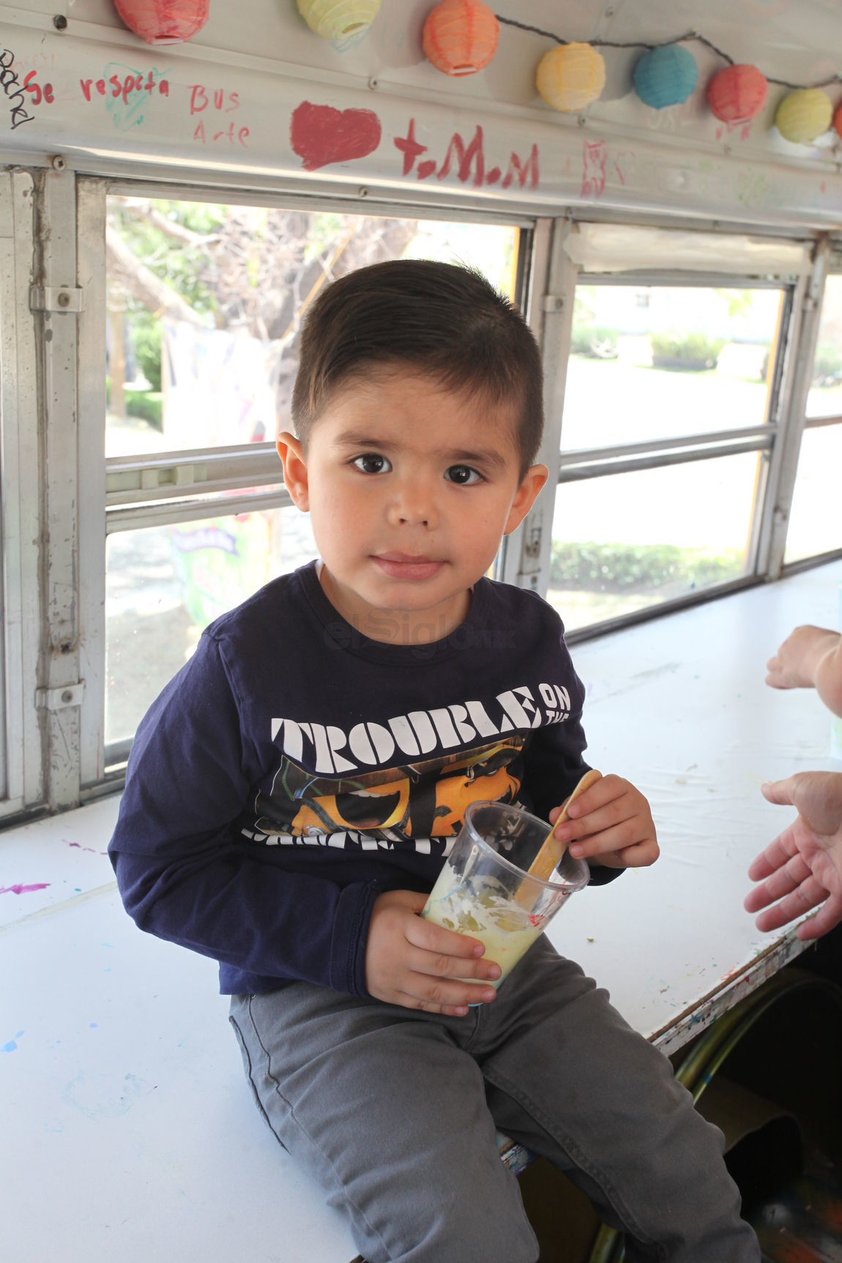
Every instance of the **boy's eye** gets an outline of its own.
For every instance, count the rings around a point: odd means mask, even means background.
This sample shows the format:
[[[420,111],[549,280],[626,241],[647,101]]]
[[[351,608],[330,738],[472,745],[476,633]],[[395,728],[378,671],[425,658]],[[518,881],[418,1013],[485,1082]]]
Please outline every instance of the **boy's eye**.
[[[352,464],[362,472],[368,474],[379,474],[389,472],[391,468],[390,462],[383,456],[376,453],[365,453],[353,459]]]
[[[447,480],[460,485],[470,485],[482,480],[482,476],[476,470],[469,466],[460,464],[451,466],[446,470],[445,477]]]

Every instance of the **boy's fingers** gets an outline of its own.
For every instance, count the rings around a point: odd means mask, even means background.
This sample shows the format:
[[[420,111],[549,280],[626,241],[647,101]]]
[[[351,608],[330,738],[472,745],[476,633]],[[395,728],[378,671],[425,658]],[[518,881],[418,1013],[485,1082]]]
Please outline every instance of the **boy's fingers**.
[[[570,794],[564,801],[558,811],[558,817],[562,820],[572,812],[573,816],[586,814],[601,801],[605,789],[601,787],[598,795],[591,792],[593,786],[606,779],[598,769],[589,769],[580,779]]]
[[[617,831],[627,825],[633,828],[636,817],[627,817],[627,809],[618,798],[607,803],[595,806],[589,811],[581,810],[575,819],[570,818],[556,828],[556,833],[560,840],[569,843],[587,839],[589,844],[593,839],[600,838],[602,842],[600,849],[615,849],[615,844],[623,845],[623,839]],[[605,845],[605,838],[609,838],[609,845]],[[626,842],[634,839],[626,838]]]
[[[617,821],[612,814],[605,815],[600,811],[577,821],[570,836],[571,852],[575,855],[581,853],[587,856],[623,850],[636,846],[646,846],[650,844],[651,830],[647,831],[645,822],[635,819]]]
[[[408,959],[409,968],[425,978],[487,981],[497,979],[501,972],[498,963],[484,957],[464,958],[441,952],[427,951],[419,948],[414,950]]]
[[[381,1000],[431,1012],[454,1013],[467,1011],[469,1005],[488,1004],[496,998],[496,991],[487,978],[470,976],[473,965],[462,962],[463,976],[448,977],[425,971],[427,962],[422,962],[420,968],[412,961],[405,961],[404,966],[391,977],[379,980],[377,985],[371,988],[372,994]]]
[[[496,990],[485,983],[479,982],[475,985],[459,980],[432,979],[425,974],[413,974],[407,981],[406,995],[412,1006],[433,1012],[446,1012],[450,1010],[461,1010],[472,1004],[492,1003],[496,998]]]
[[[413,946],[424,949],[426,952],[461,958],[481,957],[484,953],[484,946],[479,940],[438,925],[419,916],[412,921],[407,930],[407,939]]]
[[[598,851],[588,848],[586,853],[578,856],[578,848],[571,848],[571,853],[580,858],[591,860],[601,866],[609,868],[630,868],[651,866],[658,858],[660,853],[657,841],[653,839],[617,849],[606,851]]]
[[[401,893],[405,896],[405,905],[413,912],[420,914],[427,902],[427,896],[423,893],[412,891],[406,891]]]

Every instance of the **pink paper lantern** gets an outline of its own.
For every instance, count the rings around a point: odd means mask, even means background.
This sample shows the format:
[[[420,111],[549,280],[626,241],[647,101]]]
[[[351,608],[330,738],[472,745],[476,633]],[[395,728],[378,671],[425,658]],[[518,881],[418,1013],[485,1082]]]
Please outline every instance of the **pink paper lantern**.
[[[422,43],[424,55],[437,69],[450,76],[461,77],[478,72],[490,63],[496,51],[499,37],[499,25],[496,15],[483,0],[441,0],[428,14],[423,26]]]
[[[725,67],[712,76],[706,90],[707,101],[713,115],[725,123],[738,124],[747,123],[759,113],[766,101],[769,83],[757,67],[747,64],[736,64]]]
[[[125,25],[146,42],[153,45],[173,44],[187,41],[201,29],[208,19],[210,0],[114,0],[116,11]]]

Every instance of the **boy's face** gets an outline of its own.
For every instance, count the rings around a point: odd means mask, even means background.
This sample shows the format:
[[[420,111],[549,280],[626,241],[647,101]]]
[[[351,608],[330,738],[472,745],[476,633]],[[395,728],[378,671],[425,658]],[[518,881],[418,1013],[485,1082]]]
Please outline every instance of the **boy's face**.
[[[306,451],[292,434],[283,434],[278,443],[288,490],[297,506],[311,514],[313,531],[323,563],[322,582],[330,601],[344,618],[371,639],[402,644],[430,643],[448,634],[466,618],[472,586],[490,567],[503,535],[515,529],[530,508],[548,475],[544,466],[534,466],[520,479],[514,408],[443,388],[433,377],[408,367],[380,368],[363,380],[352,380],[338,388],[312,428]]]

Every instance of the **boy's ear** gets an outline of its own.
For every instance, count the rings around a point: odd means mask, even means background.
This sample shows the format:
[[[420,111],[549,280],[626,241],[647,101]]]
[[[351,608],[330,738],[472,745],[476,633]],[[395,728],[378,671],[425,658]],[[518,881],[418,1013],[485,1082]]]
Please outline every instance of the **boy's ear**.
[[[276,447],[283,466],[285,485],[296,507],[305,513],[309,508],[309,488],[306,462],[300,440],[289,432],[282,432],[277,440]]]
[[[504,529],[504,535],[508,535],[518,527],[532,507],[547,480],[549,472],[545,465],[534,465],[528,469],[515,494]]]

